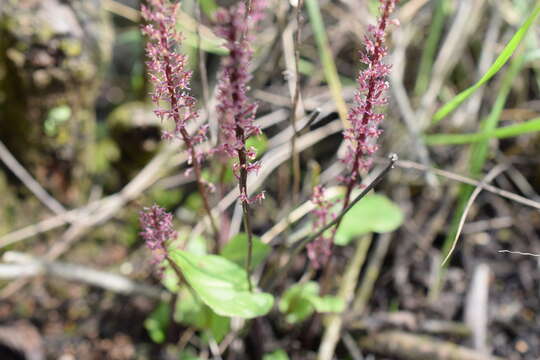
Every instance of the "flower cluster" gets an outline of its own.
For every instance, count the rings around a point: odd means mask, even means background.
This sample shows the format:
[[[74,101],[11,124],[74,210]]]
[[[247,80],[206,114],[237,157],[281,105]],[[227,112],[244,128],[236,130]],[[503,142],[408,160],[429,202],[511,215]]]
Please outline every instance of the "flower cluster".
[[[187,57],[175,50],[182,42],[182,36],[176,29],[176,20],[179,3],[172,4],[165,0],[149,0],[149,7],[141,6],[142,16],[148,24],[142,28],[143,33],[147,35],[149,39],[146,46],[146,52],[149,59],[147,63],[153,88],[152,99],[156,107],[155,114],[161,119],[174,120],[174,132],[163,131],[163,137],[167,139],[178,139],[184,142],[188,151],[189,163],[202,162],[203,154],[195,149],[197,145],[206,139],[206,126],[201,127],[193,136],[187,131],[186,126],[188,122],[197,118],[196,100],[188,93],[192,73],[186,69]]]
[[[327,224],[334,215],[329,212],[334,204],[325,198],[324,190],[323,186],[319,185],[314,188],[311,200],[315,205],[313,213],[315,217],[314,226],[314,231],[318,230]],[[313,265],[316,268],[323,266],[328,260],[331,254],[332,243],[332,239],[323,235],[307,245],[307,254]]]
[[[351,126],[343,131],[343,135],[347,143],[347,150],[344,158],[340,159],[347,167],[346,175],[340,179],[346,186],[346,192],[343,202],[343,210],[349,205],[352,191],[358,182],[360,171],[369,169],[371,162],[370,156],[377,150],[376,140],[382,132],[379,128],[379,124],[384,118],[384,114],[377,111],[377,107],[383,106],[388,102],[384,94],[389,85],[386,79],[391,67],[383,63],[382,59],[386,56],[387,50],[384,44],[387,26],[392,22],[389,18],[398,0],[380,0],[380,15],[377,26],[368,26],[369,33],[364,39],[365,51],[360,54],[360,61],[367,67],[360,71],[357,79],[358,89],[354,97],[354,104],[347,115]],[[331,249],[334,236],[340,223],[333,229],[332,238],[319,237],[307,246],[308,256],[316,268],[325,263],[331,254]],[[323,189],[318,185],[314,190],[312,200],[318,208],[314,211],[316,219],[314,226],[316,230],[328,222],[330,205],[324,199]]]
[[[369,34],[364,38],[365,51],[361,53],[360,60],[367,67],[360,72],[357,79],[358,89],[354,98],[355,105],[350,109],[348,117],[351,127],[344,131],[344,137],[348,142],[346,155],[342,160],[347,166],[347,174],[343,179],[344,183],[351,188],[356,183],[360,171],[369,169],[371,162],[370,156],[377,150],[376,140],[382,132],[379,128],[379,124],[384,118],[384,114],[377,111],[377,107],[387,104],[387,99],[384,94],[389,85],[386,78],[390,71],[391,66],[385,64],[381,61],[388,52],[384,44],[387,26],[391,21],[389,17],[395,6],[397,0],[381,0],[380,10],[381,14],[379,18],[377,26],[368,26]]]
[[[250,32],[262,17],[266,2],[259,0],[254,0],[249,15],[245,4],[241,2],[227,9],[220,9],[216,16],[218,25],[215,32],[226,40],[226,46],[230,54],[222,60],[222,70],[219,77],[218,90],[218,100],[217,111],[219,118],[221,132],[220,137],[221,144],[219,149],[229,157],[238,159],[233,168],[235,175],[244,182],[248,173],[260,170],[260,164],[255,162],[256,152],[254,148],[247,148],[246,141],[251,136],[260,134],[261,130],[254,122],[257,109],[257,105],[249,101],[247,94],[248,86],[251,76],[249,69],[252,57],[252,50],[250,44]],[[248,199],[246,186],[240,186],[240,198],[244,203],[264,198],[263,193],[257,195],[252,199]]]
[[[144,208],[139,214],[140,225],[143,230],[140,234],[145,241],[146,245],[153,253],[155,262],[159,263],[164,260],[167,253],[166,242],[176,238],[177,234],[173,227],[172,220],[172,215],[157,205],[152,205],[154,206]]]

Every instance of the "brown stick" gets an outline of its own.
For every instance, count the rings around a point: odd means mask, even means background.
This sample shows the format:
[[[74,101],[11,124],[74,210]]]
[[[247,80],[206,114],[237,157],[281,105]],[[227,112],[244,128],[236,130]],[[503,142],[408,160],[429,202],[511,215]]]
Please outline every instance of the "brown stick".
[[[412,334],[396,330],[392,331],[385,331],[361,337],[358,341],[361,348],[367,351],[373,352],[401,360],[502,360],[500,358],[480,353],[471,349],[446,341],[442,341],[432,337]]]

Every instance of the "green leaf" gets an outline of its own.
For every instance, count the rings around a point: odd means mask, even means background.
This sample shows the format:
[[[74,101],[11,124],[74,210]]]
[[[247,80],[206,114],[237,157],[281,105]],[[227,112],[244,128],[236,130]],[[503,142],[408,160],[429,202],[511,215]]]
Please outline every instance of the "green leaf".
[[[285,291],[279,303],[279,310],[287,316],[285,318],[288,323],[297,323],[306,319],[315,311],[322,313],[333,312],[343,312],[345,305],[342,300],[333,296],[319,296],[319,285],[313,281],[300,284],[295,284]]]
[[[279,310],[286,315],[286,321],[291,324],[301,322],[310,316],[315,310],[311,302],[306,298],[318,295],[319,289],[318,283],[311,281],[301,284],[296,284],[287,289],[284,294],[283,294],[279,303]]]
[[[219,343],[230,330],[230,320],[229,318],[218,315],[214,312],[197,298],[184,286],[180,290],[178,299],[175,307],[174,320],[177,322],[190,325],[200,330],[206,331],[208,335],[204,336],[205,337],[209,336]]]
[[[339,313],[345,310],[345,305],[342,299],[335,296],[331,296],[329,295],[321,297],[319,296],[312,296],[308,295],[307,298],[313,306],[317,312],[322,313]]]
[[[222,249],[221,254],[223,257],[241,266],[244,266],[247,256],[248,248],[247,237],[247,233],[239,233],[230,240]],[[260,264],[266,257],[270,253],[271,247],[261,241],[259,237],[253,236],[253,243],[252,264],[254,268]]]
[[[170,322],[170,306],[166,303],[160,303],[157,307],[144,322],[144,326],[148,332],[151,339],[156,343],[160,344],[164,342],[166,337],[166,332]]]
[[[335,244],[343,246],[348,244],[352,240],[358,236],[373,232],[378,233],[384,233],[393,231],[401,225],[404,217],[401,209],[385,196],[377,194],[370,194],[362,199],[352,208],[347,213],[343,218],[339,227],[336,233]]]
[[[494,129],[489,131],[466,134],[438,134],[426,136],[426,144],[433,145],[449,145],[466,144],[496,138],[500,139],[518,136],[524,134],[540,131],[540,118],[536,118],[524,122]]]
[[[252,318],[264,315],[269,312],[273,304],[273,298],[271,294],[263,293],[249,292],[246,273],[241,267],[223,257],[215,255],[198,255],[175,249],[171,249],[169,257],[181,270],[184,277],[203,302],[219,315],[231,317]]]
[[[263,356],[263,360],[289,360],[289,358],[287,354],[284,350],[280,349],[277,350],[271,353],[268,353]]]
[[[430,288],[429,299],[436,300],[442,288],[443,280],[446,275],[446,267],[453,251],[451,250],[457,246],[458,237],[456,237],[461,219],[474,188],[471,185],[461,184],[457,204],[444,241],[442,249],[442,253],[445,259],[441,269],[438,273],[435,285]],[[494,131],[497,127],[502,112],[515,80],[521,70],[526,59],[526,55],[520,55],[513,58],[508,69],[505,73],[502,79],[500,88],[498,92],[493,105],[488,116],[482,119],[479,129],[482,132],[487,132]],[[473,144],[470,151],[471,157],[469,164],[469,176],[474,177],[479,177],[488,158],[489,143],[486,139]]]
[[[181,351],[178,358],[180,360],[201,360],[201,358],[195,355],[193,351],[194,350],[188,349]]]
[[[458,106],[475,92],[479,88],[494,76],[506,63],[513,54],[518,46],[521,42],[531,26],[534,22],[540,13],[540,3],[533,10],[523,24],[514,35],[512,38],[492,65],[477,83],[457,95],[436,112],[433,118],[433,123],[437,123],[458,107]]]

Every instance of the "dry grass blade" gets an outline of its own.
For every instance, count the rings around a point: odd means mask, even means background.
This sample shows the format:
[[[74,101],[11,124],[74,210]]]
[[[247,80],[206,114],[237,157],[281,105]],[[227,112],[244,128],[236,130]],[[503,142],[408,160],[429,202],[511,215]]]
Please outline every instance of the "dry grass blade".
[[[497,176],[507,168],[507,165],[502,164],[493,168],[484,178],[480,183],[474,190],[469,199],[461,216],[457,230],[457,231],[450,249],[443,260],[442,265],[444,266],[450,258],[456,248],[458,239],[460,235],[468,213],[470,208],[474,202],[476,198],[480,193],[482,191],[482,187],[479,185],[482,185],[493,180]]]

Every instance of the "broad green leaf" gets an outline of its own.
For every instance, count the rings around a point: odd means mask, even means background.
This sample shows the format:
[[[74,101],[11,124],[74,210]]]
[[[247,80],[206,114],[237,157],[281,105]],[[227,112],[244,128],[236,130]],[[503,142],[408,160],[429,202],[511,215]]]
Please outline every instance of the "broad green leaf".
[[[287,354],[284,350],[280,349],[270,353],[266,354],[263,356],[263,360],[289,360],[289,358]]]
[[[216,314],[205,304],[195,297],[193,295],[184,285],[180,290],[175,309],[174,320],[177,322],[190,325],[200,330],[207,332],[213,339],[219,343],[230,330],[230,319]]]
[[[286,315],[285,316],[286,321],[291,324],[301,322],[310,316],[315,310],[311,302],[306,298],[310,296],[314,296],[318,295],[319,287],[317,283],[311,281],[301,284],[296,284],[287,289],[284,294],[283,294],[279,303],[279,310]]]
[[[208,335],[217,342],[221,342],[224,338],[230,331],[230,318],[218,315],[214,312],[208,307],[206,308],[211,312],[209,328],[203,337],[205,339],[209,337]]]
[[[492,65],[482,77],[479,81],[467,89],[457,95],[436,112],[433,118],[433,123],[437,123],[458,107],[458,106],[475,92],[479,88],[494,76],[506,63],[513,54],[518,46],[521,42],[531,26],[534,22],[540,13],[540,4],[537,4],[523,24],[514,35],[512,38]]]
[[[358,236],[373,232],[378,233],[384,233],[393,231],[399,227],[403,221],[403,214],[400,208],[386,197],[378,194],[370,194],[362,199],[352,208],[347,213],[343,218],[339,227],[336,233],[335,244],[344,246]]]
[[[247,233],[239,233],[230,240],[223,248],[221,252],[222,256],[240,266],[244,266],[247,256],[248,248],[247,237]],[[252,264],[254,268],[260,264],[264,260],[271,250],[270,246],[262,242],[259,237],[253,236],[252,240],[253,240]]]
[[[333,312],[339,312],[343,311],[345,307],[342,300],[333,296],[319,296],[319,285],[313,281],[300,284],[295,284],[285,291],[279,303],[279,310],[286,315],[286,321],[290,323],[297,323],[306,319],[315,311],[322,313]]]
[[[151,339],[156,343],[160,344],[164,342],[166,337],[166,332],[170,322],[170,306],[166,303],[160,303],[157,307],[144,322],[144,327],[148,332]]]
[[[170,253],[171,260],[180,268],[185,279],[205,304],[209,306],[214,312],[222,316],[248,318],[252,318],[264,315],[269,312],[273,304],[273,297],[269,294],[265,293],[249,292],[246,273],[241,267],[223,257],[215,255],[200,255],[188,253],[174,248]]]
[[[540,118],[536,118],[524,122],[503,127],[500,127],[490,131],[465,134],[438,134],[426,136],[426,144],[433,145],[449,145],[466,144],[496,138],[500,139],[518,136],[524,134],[540,131]]]

